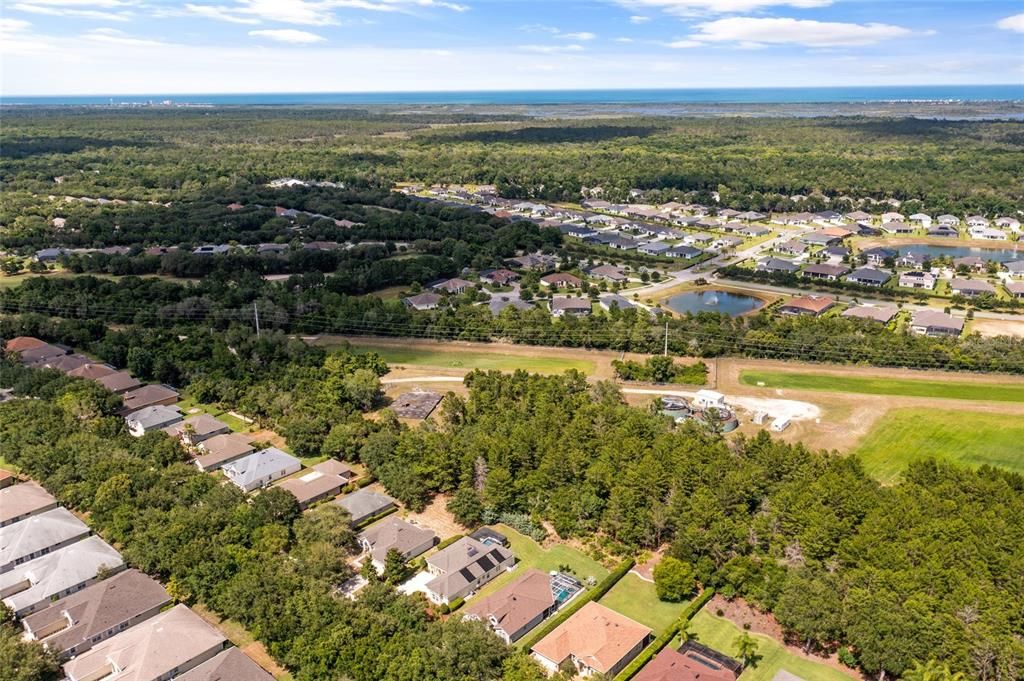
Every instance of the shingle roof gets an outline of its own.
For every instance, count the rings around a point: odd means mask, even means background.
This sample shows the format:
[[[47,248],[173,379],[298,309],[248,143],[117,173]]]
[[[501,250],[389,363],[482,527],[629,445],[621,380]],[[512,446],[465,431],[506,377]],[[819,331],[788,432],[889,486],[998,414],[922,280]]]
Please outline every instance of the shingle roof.
[[[149,384],[127,392],[123,395],[124,411],[132,411],[170,399],[175,399],[179,396],[178,392],[165,386],[157,384]]]
[[[94,380],[106,376],[113,374],[116,370],[104,364],[93,363],[89,363],[68,372],[69,376],[77,377]]]
[[[97,383],[114,392],[118,393],[130,390],[141,385],[141,382],[126,371],[118,371],[100,377],[95,379]]]
[[[531,568],[526,571],[517,579],[500,590],[482,599],[473,599],[471,606],[466,611],[466,615],[475,616],[485,621],[492,617],[500,629],[509,634],[516,632],[553,606],[555,602],[551,584],[551,576],[544,572]]]
[[[360,489],[333,502],[346,509],[352,517],[354,522],[373,516],[395,505],[395,500],[387,495],[381,494],[368,489]]]
[[[57,502],[55,498],[41,486],[32,480],[0,489],[0,525],[6,524],[12,519],[38,512],[55,506]]]
[[[4,348],[7,352],[18,353],[22,352],[26,350],[47,345],[46,342],[34,337],[26,336],[17,336],[6,341]]]
[[[957,330],[958,331],[962,330],[964,326],[964,320],[944,313],[936,310],[920,310],[914,313],[912,320],[912,326]]]
[[[216,418],[208,414],[202,413],[185,418],[182,422],[164,428],[164,432],[173,437],[179,437],[185,432],[187,427],[191,426],[196,437],[207,437],[213,434],[221,433],[229,429],[228,425]]]
[[[175,677],[175,681],[273,681],[273,676],[264,670],[250,658],[237,648],[233,647],[220,653],[210,660],[179,676]]]
[[[183,419],[179,408],[160,405],[143,407],[134,411],[125,418],[129,428],[138,429],[146,431],[167,426],[173,423],[179,422]]]
[[[469,537],[463,537],[448,547],[427,558],[427,563],[443,573],[427,583],[427,588],[432,592],[446,597],[459,592],[482,575],[488,572],[496,566],[510,559],[513,554],[506,548],[499,546],[489,546]]]
[[[588,603],[534,646],[533,651],[558,664],[572,655],[591,668],[603,673],[612,669],[635,647],[652,634],[652,630],[594,601]]]
[[[435,539],[437,535],[432,530],[414,525],[404,520],[397,518],[392,515],[380,522],[372,525],[359,535],[360,541],[369,545],[372,558],[379,562],[384,562],[388,551],[393,547],[409,558],[409,552]]]
[[[59,507],[29,517],[9,525],[0,529],[0,572],[6,572],[30,556],[48,551],[53,547],[65,544],[88,535],[90,531],[86,525],[65,508]]]
[[[895,306],[871,306],[864,305],[849,308],[842,313],[842,317],[868,319],[882,323],[886,323],[890,320],[897,314],[898,310]]]
[[[207,453],[196,458],[196,463],[204,470],[215,468],[222,464],[252,453],[254,449],[247,437],[236,433],[229,433],[212,437],[200,444],[200,448]]]
[[[223,469],[230,480],[237,485],[247,487],[267,476],[272,475],[296,465],[301,466],[301,462],[296,458],[275,447],[269,447],[224,465]]]
[[[346,479],[339,476],[314,470],[297,477],[291,477],[274,485],[293,494],[301,506],[332,493],[337,494],[346,483]]]

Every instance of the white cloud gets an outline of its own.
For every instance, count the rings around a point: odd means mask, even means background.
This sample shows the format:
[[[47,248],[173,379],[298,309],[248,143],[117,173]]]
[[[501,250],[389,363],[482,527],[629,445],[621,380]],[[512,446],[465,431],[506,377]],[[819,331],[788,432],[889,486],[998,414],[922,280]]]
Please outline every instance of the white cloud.
[[[256,30],[248,32],[250,36],[266,38],[278,42],[293,44],[310,44],[325,41],[325,38],[316,34],[304,31],[293,29],[269,29],[267,30]]]
[[[159,47],[167,45],[163,42],[133,37],[119,30],[111,28],[96,28],[81,34],[80,38],[89,41],[123,46],[144,47]]]
[[[559,28],[542,24],[529,24],[520,27],[520,30],[531,33],[545,33],[570,40],[584,41],[594,40],[597,36],[595,33],[583,31],[579,32],[567,32]]]
[[[238,0],[232,5],[222,5],[190,3],[184,6],[188,13],[234,23],[251,24],[263,21],[318,26],[339,24],[334,10],[345,9],[384,12],[408,12],[416,8],[437,8],[460,12],[469,10],[467,5],[441,0]]]
[[[641,15],[633,15],[629,17],[630,23],[640,25],[648,22],[652,19],[650,17]]]
[[[220,6],[206,5],[186,4],[185,7],[186,12],[209,18],[240,24],[256,24],[260,23],[260,19],[253,17],[245,16],[237,14],[234,10]]]
[[[560,36],[570,40],[587,41],[595,39],[597,35],[591,32],[572,32],[570,33],[565,33],[559,34]]]
[[[0,38],[7,39],[17,34],[26,32],[33,26],[30,22],[23,20],[10,18],[0,17]]]
[[[579,52],[584,50],[583,46],[578,44],[556,45],[539,45],[534,44],[530,45],[520,45],[519,49],[526,52],[545,54],[564,52]]]
[[[667,46],[674,49],[682,49],[699,47],[704,44],[695,40],[682,39],[667,43]]]
[[[753,11],[768,7],[781,6],[796,8],[813,8],[831,5],[834,0],[618,0],[619,4],[625,7],[633,9],[642,8],[655,8],[676,16],[697,16],[711,14],[736,13]]]
[[[635,41],[631,38],[627,37],[619,37],[614,39],[614,42],[619,43],[632,43]]]
[[[30,4],[37,6],[62,7],[64,8],[75,7],[80,7],[110,9],[124,8],[138,4],[137,2],[126,0],[31,0]]]
[[[132,20],[132,13],[124,11],[115,12],[92,9],[74,9],[70,7],[60,7],[53,4],[41,4],[34,0],[32,2],[12,4],[8,9],[22,12],[42,15],[70,17],[108,21],[116,21],[123,22]]]
[[[1008,30],[1020,33],[1024,33],[1024,13],[1019,14],[1006,17],[997,22],[997,27],[1001,29]]]
[[[720,43],[729,42],[738,43],[745,47],[773,44],[796,44],[813,47],[852,46],[867,45],[909,36],[913,34],[912,30],[899,26],[877,23],[861,24],[778,18],[732,17],[699,24],[699,33],[689,36],[688,41],[677,41],[676,45],[690,41]]]

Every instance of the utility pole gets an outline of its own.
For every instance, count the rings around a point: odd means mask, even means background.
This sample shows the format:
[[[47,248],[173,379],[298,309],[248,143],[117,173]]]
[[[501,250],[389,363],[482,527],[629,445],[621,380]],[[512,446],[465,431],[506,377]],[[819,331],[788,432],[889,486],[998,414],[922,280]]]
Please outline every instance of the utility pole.
[[[256,331],[258,339],[260,336],[260,325],[259,321],[258,308],[256,303],[254,302],[253,306],[254,308],[254,314]]]
[[[668,356],[669,321],[666,321],[665,326],[664,349],[664,356]]]

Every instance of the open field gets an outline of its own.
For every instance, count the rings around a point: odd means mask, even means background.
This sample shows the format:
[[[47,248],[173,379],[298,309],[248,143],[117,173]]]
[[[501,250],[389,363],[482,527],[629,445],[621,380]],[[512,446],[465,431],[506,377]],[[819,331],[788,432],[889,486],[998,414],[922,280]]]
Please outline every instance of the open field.
[[[995,413],[964,411],[941,411],[907,408],[892,410],[878,422],[855,451],[871,474],[884,482],[894,482],[909,462],[917,458],[934,457],[973,467],[988,464],[1024,473],[1024,419]]]
[[[403,364],[449,368],[512,371],[520,369],[534,373],[560,373],[571,369],[575,369],[585,374],[593,373],[595,367],[593,361],[553,357],[528,357],[468,351],[457,351],[431,350],[419,348],[407,348],[385,347],[361,344],[353,346],[354,351],[361,352],[374,351],[381,355],[389,364]]]
[[[848,681],[859,678],[853,671],[845,673],[828,665],[803,658],[790,652],[780,643],[774,639],[760,634],[750,633],[758,644],[758,653],[759,659],[754,666],[748,667],[739,678],[739,681],[769,681],[782,669],[809,681]],[[737,651],[734,641],[744,631],[728,620],[711,614],[705,609],[698,613],[691,622],[689,630],[696,641],[735,657]]]
[[[678,619],[688,602],[671,603],[658,600],[654,584],[643,579],[629,572],[600,601],[600,603],[654,630],[656,634],[660,634]]]
[[[740,382],[745,385],[774,388],[900,396],[987,401],[1024,402],[1024,383],[990,383],[949,380],[928,380],[896,378],[844,376],[804,373],[743,370],[740,375]]]
[[[606,577],[609,571],[603,566],[573,547],[563,544],[557,544],[545,549],[530,538],[503,524],[499,524],[494,527],[509,539],[511,549],[518,560],[514,570],[502,574],[481,589],[474,598],[494,593],[515,579],[528,568],[534,568],[547,572],[559,570],[566,566],[571,574],[585,584],[588,577],[592,577],[598,582]]]

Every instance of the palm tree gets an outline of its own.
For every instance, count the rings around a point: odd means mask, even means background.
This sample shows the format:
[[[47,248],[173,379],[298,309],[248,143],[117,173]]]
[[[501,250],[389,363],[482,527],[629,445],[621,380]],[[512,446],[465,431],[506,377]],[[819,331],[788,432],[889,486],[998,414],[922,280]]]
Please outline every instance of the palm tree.
[[[936,660],[932,659],[923,664],[919,661],[914,661],[914,667],[907,671],[902,677],[902,681],[966,681],[966,676],[961,672],[952,672],[949,667],[948,663],[941,664]]]
[[[744,667],[750,666],[757,658],[758,644],[748,633],[744,632],[734,640],[734,645],[737,649],[737,653]]]

